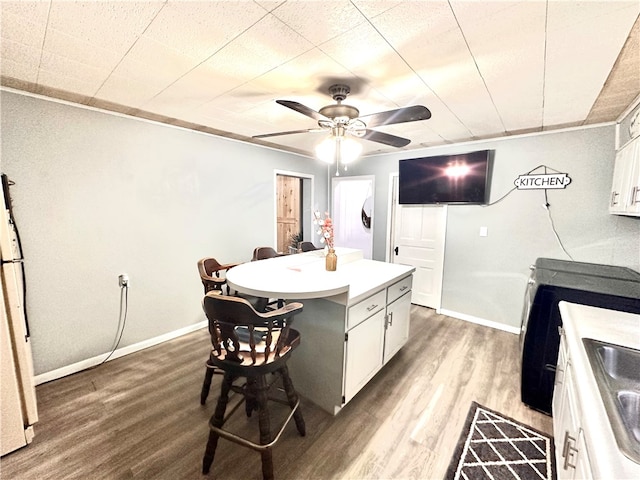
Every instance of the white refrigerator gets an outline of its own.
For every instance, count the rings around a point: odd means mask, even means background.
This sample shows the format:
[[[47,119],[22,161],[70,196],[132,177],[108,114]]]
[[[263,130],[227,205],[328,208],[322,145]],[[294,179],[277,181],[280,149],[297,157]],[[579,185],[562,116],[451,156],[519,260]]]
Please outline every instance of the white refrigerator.
[[[0,433],[0,455],[4,455],[30,443],[34,437],[33,425],[38,419],[30,340],[24,307],[24,278],[22,266],[22,256],[18,233],[12,217],[9,184],[6,176],[2,174],[2,190],[0,210],[0,253],[2,265],[2,322],[0,326],[0,361],[1,365],[0,388]]]

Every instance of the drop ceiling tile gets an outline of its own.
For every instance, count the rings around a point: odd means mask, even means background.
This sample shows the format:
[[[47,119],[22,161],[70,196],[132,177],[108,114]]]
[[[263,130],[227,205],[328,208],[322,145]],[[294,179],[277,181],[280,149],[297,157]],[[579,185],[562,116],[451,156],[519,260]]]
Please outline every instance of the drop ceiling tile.
[[[225,76],[223,73],[216,70],[207,64],[202,64],[187,73],[158,94],[154,101],[164,101],[169,98],[173,98],[177,101],[183,100],[185,111],[189,111],[207,103],[213,100],[243,83],[243,80],[230,76]]]
[[[97,67],[76,61],[61,55],[44,51],[42,57],[38,79],[39,84],[81,94],[81,95],[92,96],[108,76],[110,72],[108,69]]]
[[[4,1],[0,3],[0,16],[1,20],[0,37],[3,41],[8,40],[33,48],[40,49],[44,40],[49,6],[47,2],[8,2]]]
[[[97,89],[100,81],[100,76],[96,77],[88,73],[80,77],[66,74],[64,68],[60,66],[67,62],[61,62],[54,67],[51,71],[46,68],[41,68],[38,77],[38,84],[43,87],[53,88],[82,95],[88,97],[92,97]]]
[[[299,101],[314,101],[316,106],[308,105],[317,110],[331,100],[328,91],[329,84],[346,82],[353,85],[358,80],[350,72],[319,49],[314,48],[252,80],[250,83],[264,90],[273,92],[276,96],[272,99],[281,98]]]
[[[165,83],[156,83],[142,79],[123,76],[122,75],[112,74],[108,79],[95,94],[96,98],[135,108],[140,108],[153,98],[161,89],[165,87]]]
[[[223,1],[173,1],[167,3],[145,32],[145,36],[158,42],[165,43],[172,48],[200,61],[205,60],[236,37],[242,34],[267,14],[266,10],[253,2]]]
[[[578,122],[587,116],[605,82],[610,71],[638,14],[638,3],[624,8],[607,8],[610,2],[586,2],[582,3],[550,4],[548,36],[545,94],[544,126],[549,126],[569,124]],[[606,32],[610,32],[606,35],[594,35],[594,32]]]
[[[120,54],[124,54],[142,33],[156,15],[163,7],[163,2],[152,2],[76,1],[52,1],[51,6],[48,28],[64,32],[87,44],[113,50]]]
[[[451,8],[446,0],[434,0],[423,2],[403,2],[372,19],[373,24],[393,47],[400,52],[411,51],[411,46],[418,50],[422,43],[438,37],[452,30],[459,30],[455,18],[452,14]]]
[[[376,89],[382,95],[387,98],[392,99],[394,103],[402,107],[414,105],[423,105],[429,108],[429,104],[426,98],[430,99],[433,95],[432,91],[428,88],[423,80],[414,72],[412,71],[403,76],[398,76],[394,77],[393,81],[384,82],[383,84],[376,84]]]
[[[134,83],[148,83],[148,92],[144,95],[147,100],[158,94],[192,69],[197,65],[197,60],[183,55],[166,45],[146,37],[141,37],[114,70],[112,75],[104,84],[96,96],[103,98],[111,99],[118,85],[122,85],[122,78]],[[135,106],[146,108],[142,99],[135,100]]]
[[[517,131],[541,120],[543,101],[543,77],[545,38],[545,21],[546,5],[542,2],[500,2],[490,3],[480,12],[467,2],[454,2],[452,6],[478,68],[504,123],[506,131]],[[504,38],[513,39],[505,43]]]
[[[432,2],[410,2],[404,3],[377,17],[373,21],[376,27],[399,55],[420,77],[425,86],[437,95],[463,124],[475,135],[484,135],[491,132],[502,132],[504,129],[493,103],[448,3],[443,1]],[[406,24],[413,24],[415,28],[405,28]]]
[[[235,114],[247,114],[250,109],[254,108],[258,105],[269,104],[271,96],[270,93],[247,83],[229,90],[223,94],[218,96],[212,101],[205,103],[197,109],[205,112],[211,109],[222,109]]]
[[[474,136],[486,135],[492,133],[502,133],[504,128],[495,106],[478,71],[474,62],[470,59],[459,61],[454,66],[438,69],[422,68],[418,73],[435,94]]]
[[[440,99],[434,96],[433,98],[429,99],[422,103],[427,105],[432,114],[431,119],[427,120],[429,128],[443,139],[443,141],[450,142],[460,138],[472,138],[475,136],[457,115]]]
[[[200,61],[192,57],[184,55],[167,44],[160,42],[146,36],[142,36],[136,43],[127,54],[114,72],[121,74],[145,77],[145,78],[152,77],[157,80],[161,78],[166,82],[174,81],[194,68],[199,65]]]
[[[77,38],[66,33],[49,27],[45,42],[43,47],[45,51],[64,56],[69,59],[77,62],[111,70],[116,66],[122,57],[122,52],[118,52],[111,49],[81,41]]]
[[[375,90],[379,86],[384,87],[398,77],[402,78],[410,74],[411,70],[403,60],[389,45],[376,29],[367,23],[360,26],[320,46],[323,51],[337,62],[342,65],[354,75],[361,78]],[[401,106],[393,103],[389,98],[389,105]],[[344,45],[349,45],[349,48],[344,48]]]
[[[313,48],[312,44],[291,29],[272,15],[268,15],[256,24],[252,28],[236,38],[207,61],[219,64],[223,62],[233,69],[232,74],[240,78],[253,79],[283,64]]]
[[[273,15],[278,18],[302,36],[315,45],[323,43],[352,29],[367,20],[349,0],[330,0],[328,1],[293,1],[287,2],[272,11]]]
[[[2,61],[0,63],[0,71],[2,75],[27,81],[36,84],[41,53],[39,49],[20,43],[12,41],[4,38],[0,43]]]
[[[403,0],[355,0],[351,2],[368,18],[371,19],[381,14],[390,10],[403,3]]]
[[[38,71],[37,66],[29,65],[22,62],[18,62],[7,59],[0,62],[0,75],[9,79],[18,79],[32,84],[36,84],[37,75]]]

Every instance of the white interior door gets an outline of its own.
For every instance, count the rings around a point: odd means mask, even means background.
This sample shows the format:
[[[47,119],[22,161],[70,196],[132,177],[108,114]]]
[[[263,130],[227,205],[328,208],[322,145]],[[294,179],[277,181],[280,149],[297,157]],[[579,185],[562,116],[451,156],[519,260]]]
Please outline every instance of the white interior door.
[[[334,242],[337,247],[348,247],[362,250],[364,259],[372,259],[373,243],[373,223],[374,219],[373,204],[374,181],[375,177],[371,176],[356,176],[352,177],[338,177],[332,179],[333,195],[333,204],[332,213],[334,224]]]
[[[441,303],[442,285],[447,211],[447,206],[407,205],[398,205],[397,200],[397,175],[393,183],[392,220],[391,234],[393,249],[390,257],[392,262],[401,264],[414,266],[416,270],[413,278],[412,303],[440,310]]]

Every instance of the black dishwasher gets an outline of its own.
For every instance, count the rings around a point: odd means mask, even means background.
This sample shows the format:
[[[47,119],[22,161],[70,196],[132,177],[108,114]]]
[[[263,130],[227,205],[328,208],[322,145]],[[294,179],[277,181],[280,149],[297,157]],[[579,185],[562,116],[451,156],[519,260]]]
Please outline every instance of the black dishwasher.
[[[558,304],[562,301],[640,314],[640,273],[625,267],[542,258],[538,258],[532,267],[525,295],[520,337],[521,353],[521,400],[530,407],[550,415],[560,338],[558,328],[562,324]]]

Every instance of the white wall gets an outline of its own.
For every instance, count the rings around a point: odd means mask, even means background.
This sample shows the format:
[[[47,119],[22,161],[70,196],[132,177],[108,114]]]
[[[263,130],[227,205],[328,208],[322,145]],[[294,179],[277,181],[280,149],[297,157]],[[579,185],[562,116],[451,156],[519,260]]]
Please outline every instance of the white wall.
[[[387,213],[389,173],[398,171],[398,160],[402,159],[488,149],[495,150],[491,195],[492,203],[512,189],[516,178],[542,164],[569,175],[573,182],[564,190],[548,190],[550,210],[559,237],[574,260],[619,265],[640,270],[640,219],[610,215],[607,210],[615,155],[615,129],[613,124],[551,133],[545,133],[441,147],[436,147],[368,158],[350,165],[349,175],[376,174],[376,229],[374,233],[374,259],[383,260],[387,250],[385,229]],[[530,265],[539,257],[567,259],[554,236],[545,203],[544,190],[531,191],[516,191],[497,204],[487,207],[451,205],[448,210],[443,286],[442,309],[467,316],[515,327],[519,326],[525,287]],[[479,237],[481,226],[488,227],[488,237]]]
[[[315,206],[327,205],[327,166],[310,159],[199,133],[53,102],[0,90],[2,170],[16,183],[11,192],[24,249],[29,294],[28,301],[36,375],[105,353],[111,348],[117,328],[119,305],[118,273],[129,273],[131,283],[129,316],[121,347],[134,344],[204,321],[200,306],[202,288],[196,270],[196,260],[210,255],[226,262],[249,260],[255,245],[273,245],[275,223],[273,202],[275,169],[315,175]],[[397,171],[398,159],[485,149],[496,150],[491,198],[494,202],[512,187],[515,178],[542,163],[570,175],[574,182],[563,191],[548,191],[551,211],[559,236],[575,260],[620,265],[640,270],[640,219],[608,215],[607,208],[614,161],[614,126],[607,126],[494,140],[370,157],[350,165],[349,175],[375,175],[374,259],[385,260],[389,173]],[[442,309],[518,327],[529,264],[539,257],[565,258],[551,230],[542,191],[517,191],[495,206],[450,206],[449,211]],[[488,226],[488,237],[478,236],[480,226]]]
[[[127,324],[120,346],[141,342],[204,321],[200,303],[203,292],[195,263],[200,257],[213,256],[222,262],[249,261],[255,246],[272,245],[275,237],[274,200],[274,169],[315,175],[316,204],[326,205],[327,179],[325,165],[303,157],[209,135],[13,93],[1,90],[2,170],[16,184],[11,189],[15,215],[23,243],[28,291],[28,307],[36,375],[47,372],[108,352],[112,346],[118,323],[120,293],[117,276],[127,272],[131,283]]]

